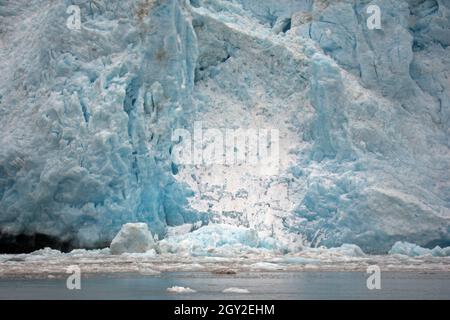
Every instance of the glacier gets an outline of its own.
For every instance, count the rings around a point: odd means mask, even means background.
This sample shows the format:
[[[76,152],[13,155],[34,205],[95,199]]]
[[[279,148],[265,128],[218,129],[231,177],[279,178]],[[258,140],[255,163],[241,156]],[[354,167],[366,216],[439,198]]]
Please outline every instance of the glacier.
[[[35,250],[47,245],[65,252],[75,248],[105,248],[126,223],[146,223],[165,251],[208,255],[208,250],[231,245],[237,250],[274,250],[290,252],[320,248],[341,248],[351,254],[401,252],[398,242],[409,242],[428,249],[450,246],[450,4],[444,0],[334,0],[95,0],[17,0],[0,2],[0,127],[0,251]],[[173,161],[172,151],[180,141],[172,141],[172,131],[178,128],[192,130],[197,120],[207,128],[274,128],[280,131],[280,161],[278,175],[268,175],[246,166],[180,165]],[[368,30],[366,9],[369,4],[381,7],[381,30]],[[80,8],[81,27],[78,31],[67,27],[69,5]]]

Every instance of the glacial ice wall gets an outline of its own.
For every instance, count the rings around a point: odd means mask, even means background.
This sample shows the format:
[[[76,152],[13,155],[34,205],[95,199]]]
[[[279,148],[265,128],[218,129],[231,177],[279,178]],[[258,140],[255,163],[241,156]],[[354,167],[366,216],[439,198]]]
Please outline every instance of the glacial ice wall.
[[[170,150],[171,129],[189,113],[193,86],[193,70],[196,58],[196,40],[187,10],[177,1],[19,1],[1,3],[0,12],[2,29],[1,64],[2,73],[0,121],[3,129],[0,152],[0,229],[3,234],[42,234],[73,242],[78,246],[90,246],[107,245],[124,223],[146,221],[154,231],[163,237],[167,225],[174,225],[199,219],[196,213],[183,205],[190,191],[174,181],[171,171]],[[82,26],[80,30],[69,29],[65,24],[69,16],[66,11],[70,4],[79,6]]]
[[[339,246],[344,243],[355,243],[367,252],[387,252],[396,241],[408,241],[425,247],[446,246],[450,241],[450,7],[445,0],[358,1],[292,0],[203,0],[55,1],[36,0],[0,2],[0,69],[0,123],[2,130],[0,149],[0,233],[13,236],[43,234],[84,247],[97,247],[109,242],[125,222],[147,222],[152,232],[164,238],[167,227],[202,221],[247,227],[283,243],[301,241],[310,246]],[[194,121],[201,121],[206,128],[274,128],[280,130],[280,169],[278,175],[268,175],[244,166],[192,165],[178,166],[172,162],[172,129],[183,128],[192,130]],[[368,4],[377,4],[381,10],[381,30],[369,30],[366,24]],[[81,30],[67,28],[67,6],[80,7]]]

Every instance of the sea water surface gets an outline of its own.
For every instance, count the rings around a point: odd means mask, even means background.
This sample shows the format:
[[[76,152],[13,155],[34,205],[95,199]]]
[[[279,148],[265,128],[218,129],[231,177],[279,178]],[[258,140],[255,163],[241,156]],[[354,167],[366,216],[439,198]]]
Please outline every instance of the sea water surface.
[[[450,272],[382,272],[381,290],[368,290],[366,281],[369,275],[363,272],[325,272],[305,271],[303,272],[279,272],[241,273],[233,275],[221,275],[205,272],[170,272],[146,276],[139,274],[99,274],[81,277],[81,290],[69,290],[66,285],[67,277],[61,277],[50,279],[39,279],[15,278],[0,279],[0,299],[56,299],[60,300],[71,299],[131,299],[146,300],[169,299],[196,299],[200,300],[253,299],[261,300],[296,299],[450,299]],[[190,288],[197,292],[178,294],[168,292],[167,289],[174,286]],[[232,287],[247,289],[250,293],[223,293],[223,290]]]

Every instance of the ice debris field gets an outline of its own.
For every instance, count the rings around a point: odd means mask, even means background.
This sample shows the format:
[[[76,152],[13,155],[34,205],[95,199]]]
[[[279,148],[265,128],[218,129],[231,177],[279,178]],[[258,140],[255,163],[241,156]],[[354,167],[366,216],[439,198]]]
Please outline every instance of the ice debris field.
[[[356,268],[374,261],[391,268],[427,268],[449,270],[450,217],[450,3],[445,0],[334,0],[109,0],[87,1],[14,0],[0,2],[0,191],[0,248],[32,251],[45,245],[62,251],[45,249],[28,254],[0,255],[0,274],[51,272],[78,261],[90,270],[156,272],[167,270],[215,268],[241,268],[255,270],[317,268]],[[271,176],[243,165],[179,165],[173,161],[172,152],[179,142],[172,139],[173,129],[191,130],[199,120],[205,128],[279,129],[279,166],[277,174]],[[368,4],[380,6],[382,28],[371,31],[366,24]],[[80,28],[68,28],[68,6],[79,7]],[[208,148],[208,140],[200,141],[201,148]]]
[[[225,225],[210,225],[191,232],[192,225],[187,225],[172,231],[175,235],[156,242],[145,224],[125,224],[111,244],[111,248],[96,250],[76,249],[68,253],[63,253],[57,250],[46,248],[27,254],[8,254],[0,255],[0,277],[25,277],[46,278],[65,277],[69,267],[76,265],[84,274],[125,273],[135,273],[147,276],[158,276],[168,272],[211,272],[218,275],[233,275],[244,272],[284,272],[307,271],[356,271],[365,272],[369,266],[376,264],[384,271],[448,272],[450,265],[450,248],[443,248],[426,249],[410,243],[398,242],[393,246],[388,255],[367,255],[357,245],[347,244],[334,248],[289,247],[290,244],[270,246],[268,239],[260,238],[255,230]],[[185,292],[185,288],[173,287],[168,292],[175,293]],[[229,292],[237,292],[236,288],[230,288]]]

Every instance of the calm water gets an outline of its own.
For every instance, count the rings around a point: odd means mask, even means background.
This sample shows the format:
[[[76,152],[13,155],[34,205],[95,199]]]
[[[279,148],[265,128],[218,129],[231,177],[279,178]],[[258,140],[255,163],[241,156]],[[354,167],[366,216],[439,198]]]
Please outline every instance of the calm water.
[[[207,299],[450,299],[450,273],[434,273],[386,272],[382,274],[381,290],[369,291],[366,286],[367,274],[358,272],[299,272],[295,273],[263,273],[241,274],[229,276],[206,273],[168,273],[157,276],[146,276],[129,274],[93,276],[86,278],[82,278],[82,289],[71,291],[66,289],[66,279],[24,280],[0,279],[0,299],[198,299],[202,300]],[[173,286],[190,287],[198,293],[180,294],[169,294],[166,289]],[[248,289],[251,294],[225,294],[221,291],[230,287],[236,287]]]

